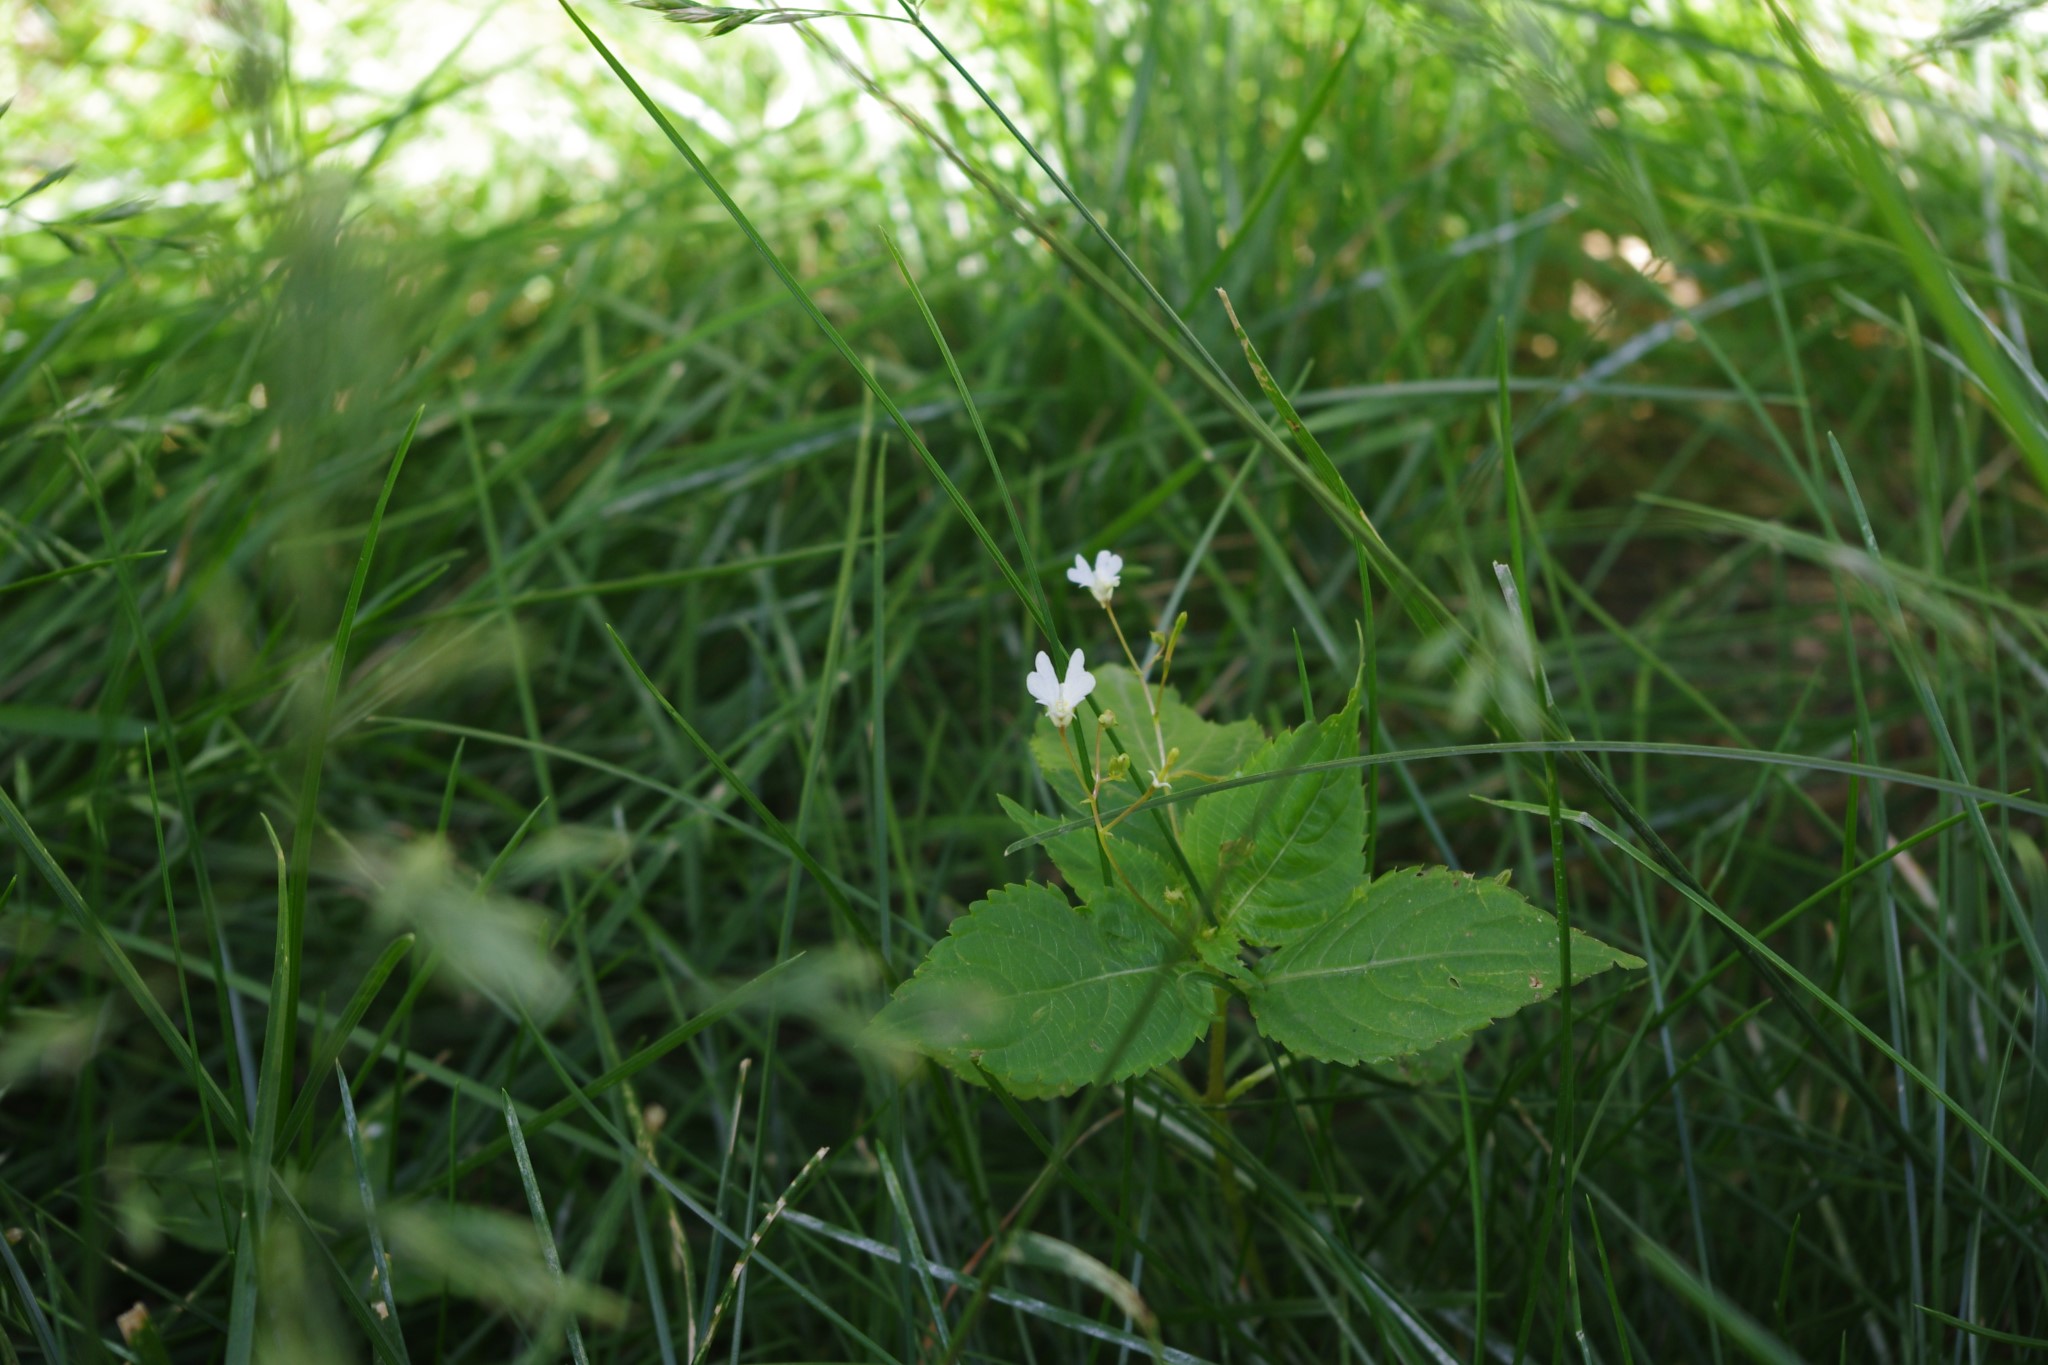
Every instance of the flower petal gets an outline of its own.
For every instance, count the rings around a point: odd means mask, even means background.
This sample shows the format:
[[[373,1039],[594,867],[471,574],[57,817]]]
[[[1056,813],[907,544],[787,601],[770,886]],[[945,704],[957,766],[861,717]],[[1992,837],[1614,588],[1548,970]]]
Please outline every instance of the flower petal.
[[[1075,649],[1070,658],[1065,679],[1060,688],[1060,695],[1071,705],[1076,706],[1094,691],[1096,679],[1085,667],[1082,650]]]
[[[1036,657],[1036,669],[1025,679],[1028,692],[1039,704],[1049,707],[1055,703],[1059,695],[1059,684],[1050,659],[1045,652],[1039,651]]]
[[[1123,557],[1111,551],[1105,550],[1098,553],[1094,568],[1095,576],[1099,579],[1116,580],[1124,564]]]

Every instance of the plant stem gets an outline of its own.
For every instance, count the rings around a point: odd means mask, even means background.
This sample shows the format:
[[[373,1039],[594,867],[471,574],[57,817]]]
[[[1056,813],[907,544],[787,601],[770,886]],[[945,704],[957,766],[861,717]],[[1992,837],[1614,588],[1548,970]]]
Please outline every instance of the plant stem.
[[[1229,995],[1221,986],[1215,989],[1216,1011],[1212,1024],[1209,1040],[1208,1073],[1204,1102],[1219,1109],[1224,1104],[1227,1088],[1227,1023]]]
[[[1232,1243],[1244,1271],[1255,1281],[1264,1279],[1250,1248],[1250,1230],[1232,1163],[1225,1145],[1228,1092],[1227,1061],[1227,1040],[1230,993],[1219,985],[1215,990],[1216,1010],[1209,1035],[1208,1070],[1204,1102],[1209,1111],[1213,1130],[1216,1168],[1224,1202],[1232,1227]]]
[[[1167,763],[1161,709],[1163,702],[1163,685],[1160,691],[1159,700],[1155,701],[1151,689],[1145,684],[1145,669],[1138,661],[1130,646],[1112,607],[1105,602],[1104,609],[1126,657],[1138,680],[1141,692],[1147,703],[1154,731],[1158,765],[1154,777],[1165,778]]]
[[[1187,943],[1185,934],[1172,919],[1149,901],[1138,889],[1121,867],[1109,845],[1109,828],[1103,825],[1099,807],[1101,773],[1099,744],[1101,732],[1097,732],[1098,742],[1096,772],[1093,784],[1082,770],[1077,751],[1068,733],[1068,727],[1060,726],[1059,733],[1063,747],[1083,788],[1100,849],[1111,871],[1137,904],[1154,918],[1156,922],[1185,947]]]

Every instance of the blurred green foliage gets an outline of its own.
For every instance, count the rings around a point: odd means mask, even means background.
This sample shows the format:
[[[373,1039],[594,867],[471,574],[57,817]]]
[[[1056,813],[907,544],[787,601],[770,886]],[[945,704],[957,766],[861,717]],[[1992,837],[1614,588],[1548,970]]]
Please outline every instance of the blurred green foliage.
[[[2040,1183],[2047,1159],[2044,498],[2025,454],[2042,437],[2043,13],[2038,7],[1768,7],[1456,0],[1414,5],[933,4],[915,26],[867,19],[742,28],[719,38],[624,7],[581,10],[920,434],[929,467],[557,7],[24,1],[2,75],[0,285],[0,1335],[14,1358],[542,1358],[575,1348],[608,1360],[1283,1359],[2005,1359],[2048,1336]],[[973,896],[1049,869],[1015,854],[997,792],[1035,794],[1023,676],[1046,639],[986,548],[1041,582],[1056,633],[1105,651],[1096,613],[1058,578],[1077,550],[1120,549],[1127,594],[1160,624],[1192,611],[1175,672],[1197,710],[1280,725],[1341,697],[1360,664],[1359,528],[1245,370],[1217,285],[1377,537],[1449,619],[1413,621],[1375,560],[1372,651],[1378,772],[1375,860],[1514,870],[1515,884],[1651,964],[1490,1031],[1462,1069],[1382,1074],[1271,1062],[1248,1025],[1226,1039],[1247,1088],[1220,1111],[1154,1075],[1100,1096],[1024,1102],[862,1054],[854,1032]],[[1577,759],[1521,750],[1531,687],[1511,658],[1539,662]],[[971,73],[1174,311],[1164,312],[961,75]],[[1504,607],[1494,562],[1515,563],[1530,617]],[[397,1321],[373,1276],[372,1223],[387,1246]],[[1817,103],[1795,28],[1844,101]],[[359,612],[336,632],[373,528]]]

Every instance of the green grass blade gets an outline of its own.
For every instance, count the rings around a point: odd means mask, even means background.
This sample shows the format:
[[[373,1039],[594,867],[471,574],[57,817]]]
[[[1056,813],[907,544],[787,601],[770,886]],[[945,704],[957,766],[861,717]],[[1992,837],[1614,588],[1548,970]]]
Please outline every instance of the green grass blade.
[[[1998,1139],[1995,1134],[1945,1089],[1899,1052],[1848,1009],[1704,895],[1665,870],[1658,861],[1585,812],[1570,811],[1565,816],[1592,831],[1672,887],[1836,1017],[1946,1109],[2039,1196],[2048,1201],[2048,1184]]]
[[[993,479],[1016,544],[1019,563],[1028,566],[1038,559],[1019,516],[1014,498],[969,385],[924,294],[894,238],[884,232],[883,241],[895,263],[942,358],[950,378],[960,396]],[[1048,622],[1053,618],[1041,577],[1035,573],[1027,580],[1037,618]]]
[[[234,1281],[225,1354],[228,1365],[248,1365],[254,1351],[259,1292],[258,1275],[263,1239],[271,1208],[271,1173],[284,1091],[289,1081],[290,1060],[287,1048],[296,1023],[287,1024],[283,1004],[290,989],[293,950],[288,895],[289,879],[285,852],[266,816],[262,821],[277,863],[277,909],[276,942],[262,1057],[257,1078],[257,1104],[249,1145],[243,1154],[245,1200],[235,1255]]]
[[[0,584],[0,596],[101,569],[163,556],[169,552],[159,549],[131,552],[107,558],[82,562],[62,568]]]
[[[312,1059],[315,1068],[323,1072],[337,1063],[340,1054],[390,975],[410,952],[416,937],[408,932],[400,936],[386,947],[368,971]],[[304,1088],[281,1126],[278,1138],[279,1147],[288,1149],[313,1111],[315,1088],[309,1085]]]
[[[334,1068],[342,1104],[345,1134],[355,1171],[370,1246],[372,1262],[391,1342],[402,1365],[410,1365],[389,1262],[378,1221],[370,1173],[366,1164],[354,1104],[345,1073],[337,1061]]]
[[[792,971],[802,957],[796,956],[775,964],[661,1037],[640,1048],[572,1093],[570,1097],[528,1116],[523,1125],[526,1132],[540,1133],[574,1112],[587,1096],[602,1094],[642,1072],[726,1016],[769,991],[783,974]],[[510,1137],[502,1137],[471,1154],[455,1169],[458,1177],[479,1170],[510,1148]]]
[[[652,682],[616,631],[608,630],[614,644],[642,685],[705,758],[760,819],[772,837],[784,847],[813,878],[849,930],[871,948],[875,947],[869,926],[854,913],[837,879],[827,873],[798,837],[760,801],[747,784]]]
[[[157,1000],[133,962],[43,844],[4,788],[0,788],[0,820],[53,892],[96,946],[126,994],[188,1073],[198,1078],[202,1096],[240,1143],[248,1133],[244,1117],[202,1067],[187,1040]]]
[[[0,1259],[4,1259],[16,1295],[22,1306],[23,1316],[27,1318],[38,1348],[48,1361],[61,1365],[68,1361],[68,1356],[40,1304],[24,1269],[14,1252],[11,1238],[0,1237]]]
[[[1723,1295],[1702,1281],[1697,1275],[1658,1244],[1640,1237],[1636,1243],[1637,1256],[1656,1276],[1739,1346],[1748,1356],[1766,1365],[1805,1365],[1801,1357]]]
[[[2048,489],[2048,431],[2038,406],[2029,399],[2020,376],[1994,342],[1984,321],[1969,307],[1908,200],[1896,172],[1886,164],[1860,119],[1814,54],[1795,20],[1777,0],[1771,0],[1772,13],[1783,41],[1792,50],[1804,82],[1864,194],[1868,195],[1931,308],[1985,390],[1992,408],[2044,489]]]
[[[573,1308],[568,1303],[568,1289],[556,1243],[521,1128],[517,1111],[508,1092],[503,1094],[503,1114],[519,1175],[547,1269],[561,1302],[550,1316],[560,1313],[575,1365],[590,1365]]]
[[[284,913],[287,971],[282,999],[272,1001],[272,1018],[283,1020],[282,1057],[289,1058],[295,1054],[296,1006],[298,997],[313,836],[318,818],[318,796],[327,741],[346,664],[349,645],[382,522],[425,409],[416,409],[390,463],[366,531],[329,654],[320,702],[312,721],[304,769],[294,810],[289,882]]]
[[[1967,1321],[1921,1304],[1916,1304],[1914,1309],[1930,1318],[1954,1328],[1968,1336],[2032,1351],[2048,1351],[2048,1339],[2027,1336],[2008,1332]]]
[[[1191,299],[1223,281],[1228,270],[1287,176],[1294,170],[1302,154],[1303,145],[1337,91],[1363,36],[1367,20],[1362,17],[1346,38],[1339,40],[1334,57],[1303,108],[1296,114],[1292,128],[1233,229],[1230,239],[1190,289]]]
[[[1052,621],[1039,610],[1039,599],[1014,568],[976,512],[933,455],[907,417],[753,225],[750,219],[646,92],[566,0],[559,0],[566,14],[739,227],[806,314],[884,408],[981,543],[1016,596],[1059,652],[1066,651]]]

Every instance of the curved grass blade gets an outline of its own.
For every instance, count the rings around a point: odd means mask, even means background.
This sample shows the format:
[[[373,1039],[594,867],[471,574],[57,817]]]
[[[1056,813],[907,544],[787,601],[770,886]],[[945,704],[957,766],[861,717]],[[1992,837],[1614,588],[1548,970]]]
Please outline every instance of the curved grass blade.
[[[708,820],[779,853],[794,857],[790,844],[675,786],[624,765],[612,763],[581,751],[532,740],[526,736],[431,720],[381,716],[374,719],[395,729],[430,731],[545,753],[551,759],[575,764],[667,797]],[[840,895],[873,908],[875,902],[864,892],[827,872]]]
[[[395,1349],[390,1339],[396,1332],[388,1332],[364,1302],[347,1272],[340,1264],[315,1225],[280,1174],[272,1171],[276,1205],[297,1224],[300,1235],[316,1249],[337,1295],[347,1307],[369,1340],[378,1358],[390,1365],[410,1365],[398,1352],[403,1349],[402,1341]]]
[[[362,544],[330,652],[320,701],[309,736],[305,765],[295,807],[285,911],[288,936],[287,975],[283,983],[282,1009],[274,999],[271,1018],[284,1021],[282,1056],[289,1058],[294,1050],[304,922],[321,770],[350,642],[381,525],[412,442],[426,410],[424,404],[415,411],[391,461]]]
[[[233,1120],[232,1131],[246,1133],[254,1115],[255,1059],[250,1053],[239,991],[226,984],[232,975],[210,870],[197,837],[186,840],[186,855],[195,879],[205,930],[223,989],[217,999],[221,1031],[235,1041],[228,1055],[229,1086],[239,1088],[245,1100],[243,1112]],[[166,751],[167,763],[180,815],[189,831],[201,828],[179,745],[177,726],[164,685],[155,645],[144,621],[139,594],[128,562],[117,555],[112,561],[122,607]],[[74,446],[67,451],[93,506],[104,544],[111,547],[119,544],[99,481],[88,454]]]
[[[240,1143],[247,1137],[246,1117],[200,1064],[185,1037],[161,1006],[123,948],[54,859],[4,788],[0,788],[0,825],[6,828],[59,900],[95,942],[113,975],[179,1062],[196,1078],[201,1095]]]
[[[1948,335],[1983,385],[1991,408],[2043,488],[2048,490],[2048,428],[2037,405],[2031,402],[2013,365],[1994,343],[1987,325],[1970,307],[1903,190],[1897,173],[1887,164],[1857,114],[1813,52],[1795,19],[1778,0],[1769,1],[1780,35],[1797,60],[1799,72],[1858,183],[1875,208],[1887,232],[1901,247],[1907,267]]]
[[[248,1365],[253,1356],[258,1296],[258,1269],[262,1235],[272,1204],[270,1176],[284,1088],[287,1082],[291,1031],[282,1004],[286,997],[295,951],[291,934],[288,891],[289,877],[285,851],[267,817],[259,815],[277,860],[278,916],[272,977],[262,1057],[257,1078],[257,1105],[249,1144],[245,1150],[245,1201],[234,1254],[234,1273],[225,1357],[229,1365]]]
[[[1660,862],[1587,812],[1566,809],[1562,817],[1592,831],[1674,889],[1720,925],[1748,949],[1821,1004],[1945,1108],[2038,1195],[2048,1202],[2048,1184],[1940,1085],[1890,1045],[1851,1011],[1723,910],[1714,901],[1666,870]]]
[[[923,1297],[932,1335],[941,1349],[950,1349],[945,1313],[928,1260],[924,1254],[918,1228],[903,1189],[902,1183],[886,1144],[876,1146],[875,1152],[885,1191],[896,1220],[900,1237],[898,1264],[908,1264],[915,1274]]]
[[[1350,540],[1369,544],[1378,540],[1377,533],[1357,516],[1353,499],[1335,495],[1297,453],[1295,449],[1266,423],[1188,328],[1139,271],[1131,267],[1150,298],[1174,321],[1171,330],[1112,280],[1095,262],[1059,236],[1002,184],[965,157],[919,115],[888,94],[875,81],[826,44],[828,54],[873,97],[885,104],[996,200],[1082,279],[1111,302],[1242,424],[1255,443],[1274,455]],[[1469,646],[1469,634],[1415,574],[1389,552],[1387,575],[1416,585],[1425,609],[1432,614],[1431,629],[1441,628]],[[1104,233],[1112,250],[1122,257],[1122,249]],[[1075,200],[1084,217],[1089,212]]]
[[[762,1217],[734,1265],[725,1289],[721,1294],[708,1321],[693,1365],[701,1365],[716,1337],[720,1323],[736,1298],[744,1280],[746,1270],[774,1223],[786,1213],[789,1200],[806,1184],[829,1152],[829,1148],[818,1148],[791,1183]]]
[[[1205,1165],[1214,1165],[1219,1148],[1227,1155],[1238,1180],[1269,1215],[1343,1285],[1345,1293],[1366,1312],[1394,1350],[1407,1359],[1423,1358],[1435,1365],[1460,1365],[1458,1359],[1430,1326],[1377,1269],[1331,1229],[1328,1219],[1308,1204],[1291,1186],[1279,1179],[1263,1159],[1235,1139],[1228,1128],[1213,1124],[1205,1117],[1195,1124],[1138,1093],[1126,1096],[1134,1114],[1157,1122],[1159,1133]]]
[[[0,584],[0,596],[95,570],[162,556],[169,551],[158,549],[153,550],[129,552],[101,559],[78,563],[55,570]]]
[[[17,1296],[20,1300],[38,1346],[46,1359],[56,1365],[64,1365],[68,1358],[48,1319],[36,1298],[33,1287],[15,1254],[9,1238],[0,1237],[0,1259],[4,1259]]]
[[[2048,1339],[2020,1335],[1970,1322],[1921,1304],[1914,1304],[1916,1310],[1969,1336],[2037,1352],[2048,1351]]]
[[[795,300],[887,412],[994,561],[1003,577],[1058,653],[1067,651],[1052,621],[973,508],[916,431],[911,422],[820,309],[699,156],[619,60],[566,0],[558,0],[562,9],[735,222]]]
[[[1664,1283],[1734,1341],[1754,1359],[1768,1365],[1805,1365],[1803,1358],[1664,1249],[1646,1237],[1639,1237],[1635,1248],[1639,1259]]]
[[[581,1108],[624,1162],[635,1163],[657,1186],[701,1221],[719,1238],[737,1248],[745,1248],[747,1239],[711,1209],[691,1195],[638,1150],[637,1146],[604,1115],[590,1098],[588,1089],[577,1084],[544,1036],[529,1027],[529,1037],[562,1086],[570,1092],[570,1105]],[[861,1345],[870,1360],[900,1365],[897,1357],[861,1330],[817,1293],[810,1285],[765,1256],[755,1254],[751,1263],[789,1287],[809,1307]],[[792,1210],[784,1216],[794,1221],[801,1216]]]
[[[1220,281],[1281,184],[1302,155],[1304,143],[1337,89],[1364,32],[1366,20],[1362,17],[1346,39],[1339,40],[1335,57],[1300,113],[1262,180],[1231,231],[1231,239],[1197,280],[1190,292],[1194,298]]]
[[[941,355],[979,442],[1016,542],[1020,564],[1031,565],[1036,558],[985,426],[968,385],[949,344],[897,243],[888,233],[882,233],[883,241],[910,290],[913,299]],[[1041,577],[1034,573],[1029,582],[1037,607],[1037,614],[1047,621],[1052,618]]]
[[[576,1365],[589,1365],[588,1357],[574,1313],[567,1303],[567,1287],[558,1251],[522,1132],[516,1108],[508,1092],[501,1091],[504,1116],[518,1171],[548,1271],[561,1301],[554,1312],[564,1314],[567,1337]]]
[[[399,1358],[406,1365],[410,1364],[392,1281],[390,1265],[377,1219],[374,1193],[363,1151],[353,1099],[344,1070],[337,1061],[334,1066],[343,1109],[344,1128],[357,1178],[359,1192],[363,1207],[373,1266],[382,1302]]]
[[[560,1121],[578,1108],[583,1096],[600,1094],[630,1079],[769,987],[781,975],[803,959],[800,953],[777,963],[687,1021],[642,1048],[587,1083],[568,1098],[531,1115],[524,1123],[524,1131],[538,1133]],[[510,1145],[509,1136],[485,1145],[455,1168],[457,1178],[473,1172],[502,1154]]]
[[[1285,780],[1305,773],[1484,755],[1533,754],[1615,754],[1723,760],[1837,774],[1948,794],[1988,806],[2048,817],[2048,803],[1952,780],[1852,761],[1743,748],[1673,743],[1588,740],[1541,740],[1435,746],[1346,757],[1187,787],[1147,799],[1147,808],[1164,807],[1254,783]],[[1054,824],[1013,842],[1004,849],[1006,857],[1059,836],[1092,827],[1092,819],[1078,818]],[[1101,817],[1107,822],[1120,816],[1130,807],[1105,805]]]
[[[386,980],[409,952],[415,941],[414,934],[406,933],[393,941],[373,964],[340,1016],[334,1028],[324,1031],[326,1039],[312,1061],[312,1074],[323,1072],[337,1063],[340,1052],[351,1037]],[[300,1128],[310,1116],[315,1102],[315,1088],[308,1083],[281,1126],[278,1140],[280,1147],[289,1147]]]
[[[810,873],[847,926],[870,951],[879,952],[869,925],[855,914],[837,878],[828,873],[797,837],[762,801],[723,757],[675,707],[650,679],[619,634],[608,625],[606,631],[638,680],[725,781],[757,815],[774,838]]]

